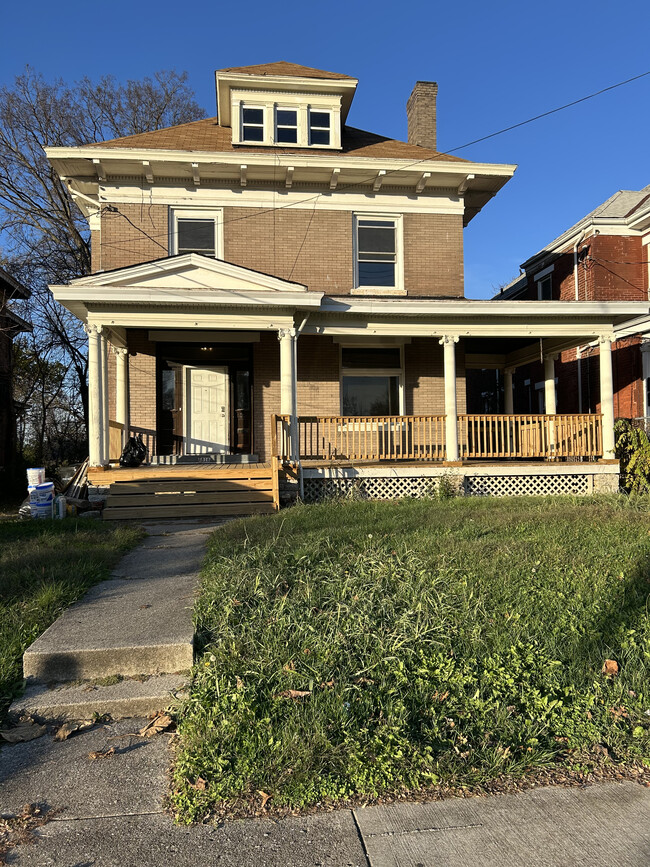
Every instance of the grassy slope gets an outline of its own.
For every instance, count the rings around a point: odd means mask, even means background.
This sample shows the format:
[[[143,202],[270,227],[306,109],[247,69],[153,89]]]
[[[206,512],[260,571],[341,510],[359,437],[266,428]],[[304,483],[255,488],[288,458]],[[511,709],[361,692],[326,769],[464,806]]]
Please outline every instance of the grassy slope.
[[[138,529],[111,526],[89,520],[67,519],[63,521],[0,522],[0,721],[22,682],[21,660],[24,650],[54,621],[65,608],[80,597],[89,587],[108,576],[110,569],[124,552],[133,546],[142,534]]]
[[[650,570],[650,513],[641,501],[606,499],[404,501],[395,503],[338,503],[293,509],[276,516],[229,524],[214,535],[197,610],[198,627],[204,634],[207,650],[198,664],[192,696],[180,721],[181,747],[175,770],[173,802],[183,819],[198,819],[224,802],[234,805],[261,790],[271,795],[276,806],[305,806],[351,796],[417,788],[441,781],[468,784],[546,764],[601,743],[620,761],[650,756],[648,708],[650,704],[650,631],[647,608]],[[600,673],[605,658],[617,659],[621,675],[609,680]],[[302,698],[281,697],[288,690],[310,691]]]

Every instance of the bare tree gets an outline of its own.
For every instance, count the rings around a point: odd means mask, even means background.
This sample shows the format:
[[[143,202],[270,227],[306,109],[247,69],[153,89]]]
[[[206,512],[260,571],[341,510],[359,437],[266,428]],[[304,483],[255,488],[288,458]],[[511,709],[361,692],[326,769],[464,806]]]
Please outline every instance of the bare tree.
[[[47,160],[43,148],[49,146],[77,146],[196,120],[205,116],[187,82],[187,75],[165,70],[139,81],[118,82],[113,76],[105,76],[93,83],[88,77],[70,86],[60,80],[51,83],[29,68],[16,78],[13,87],[0,87],[0,242],[4,266],[33,291],[29,309],[36,343],[49,361],[61,363],[77,384],[87,419],[87,365],[85,336],[79,322],[53,299],[47,285],[64,283],[90,272],[90,240],[86,220],[73,202],[67,189]]]

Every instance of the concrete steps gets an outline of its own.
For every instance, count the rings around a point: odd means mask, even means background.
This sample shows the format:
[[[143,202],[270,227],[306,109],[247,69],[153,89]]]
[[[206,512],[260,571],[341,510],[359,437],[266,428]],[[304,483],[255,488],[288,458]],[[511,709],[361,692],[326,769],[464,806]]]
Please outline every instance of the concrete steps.
[[[11,713],[28,714],[40,719],[86,719],[95,714],[109,714],[114,718],[143,715],[165,708],[187,681],[193,662],[194,630],[192,616],[193,598],[206,542],[215,525],[190,526],[181,523],[155,526],[141,545],[123,558],[110,579],[92,588],[81,601],[72,606],[29,647],[23,656],[23,671],[28,684],[24,696],[12,705]],[[120,682],[101,683],[114,678]]]
[[[63,722],[71,720],[92,719],[94,715],[108,714],[114,719],[133,717],[143,717],[164,709],[183,695],[187,682],[187,677],[183,675],[156,675],[143,679],[123,679],[116,683],[103,685],[90,682],[84,683],[62,684],[52,687],[33,682],[12,706],[12,714],[29,716],[40,722]]]

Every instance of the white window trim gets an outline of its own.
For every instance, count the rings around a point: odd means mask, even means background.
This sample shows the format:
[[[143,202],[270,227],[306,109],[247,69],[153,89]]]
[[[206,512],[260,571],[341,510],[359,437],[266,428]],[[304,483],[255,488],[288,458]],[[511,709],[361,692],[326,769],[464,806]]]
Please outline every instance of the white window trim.
[[[355,212],[353,216],[353,263],[354,273],[351,294],[362,295],[406,295],[406,289],[404,283],[404,255],[403,232],[403,216],[399,214],[392,214],[365,212]],[[393,222],[395,226],[395,287],[377,286],[359,286],[358,253],[358,221],[368,219],[385,222]]]
[[[301,113],[298,107],[289,105],[276,104],[274,107],[274,144],[292,146],[296,146],[300,144],[301,122]],[[285,129],[296,129],[296,142],[278,142],[278,127]],[[277,116],[279,111],[290,111],[295,113],[296,117],[296,121],[295,125],[282,124],[278,124]]]
[[[317,148],[320,147],[330,147],[334,136],[333,125],[333,114],[331,110],[309,105],[307,109],[307,130],[308,146]],[[327,130],[329,132],[330,142],[328,145],[316,144],[312,144],[312,129],[320,131],[324,131]],[[311,123],[311,117],[312,113],[327,114],[329,118],[329,127],[324,127],[316,126]]]
[[[341,150],[340,96],[324,96],[321,100],[308,93],[275,92],[267,93],[241,90],[231,92],[232,144],[245,144],[253,146],[274,146],[286,148],[307,148],[317,150]],[[276,114],[279,109],[294,110],[297,114],[297,142],[277,142]],[[243,108],[260,109],[264,111],[263,141],[252,141],[243,138]],[[311,144],[310,138],[309,115],[311,111],[330,115],[330,145]]]
[[[258,103],[250,103],[241,101],[240,105],[239,114],[239,126],[240,142],[255,145],[264,145],[267,141],[269,133],[268,112],[268,106]],[[252,140],[244,138],[244,125],[243,115],[244,109],[262,110],[262,124],[247,124],[245,125],[257,128],[262,127],[262,140]]]
[[[339,344],[339,368],[340,374],[339,379],[340,411],[343,416],[343,376],[357,376],[398,377],[399,415],[404,416],[405,398],[404,382],[405,378],[404,363],[404,344],[399,344],[400,356],[400,368],[343,368],[343,350],[347,348],[359,349],[364,348],[396,348],[395,345],[388,346],[384,343],[374,342],[362,343],[353,342]]]
[[[178,219],[213,219],[215,224],[215,259],[223,260],[224,256],[223,225],[223,208],[208,208],[182,209],[170,208],[169,229],[169,255],[177,255],[178,249]]]

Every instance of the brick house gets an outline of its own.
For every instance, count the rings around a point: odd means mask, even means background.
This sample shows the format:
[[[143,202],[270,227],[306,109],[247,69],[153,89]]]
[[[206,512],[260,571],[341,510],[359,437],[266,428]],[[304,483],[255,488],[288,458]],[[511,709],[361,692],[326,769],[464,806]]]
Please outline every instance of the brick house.
[[[495,296],[498,300],[528,299],[573,302],[647,301],[650,296],[650,185],[638,191],[620,190],[522,264],[521,276]],[[641,334],[649,327],[644,318],[616,330],[617,339],[612,346],[612,364],[614,395],[614,412],[616,417],[640,418],[649,416],[650,345]],[[594,341],[559,353],[554,362],[558,412],[600,413],[599,346]],[[519,367],[512,376],[514,412],[543,412],[545,408],[544,371],[541,363]],[[496,399],[495,381],[484,377],[484,387],[478,381],[471,389],[470,404],[480,407],[484,402],[478,392]]]
[[[296,477],[312,491],[365,479],[366,489],[385,495],[429,491],[432,478],[477,458],[553,458],[573,456],[612,459],[608,405],[602,435],[600,419],[576,420],[562,437],[550,430],[557,421],[542,417],[514,434],[506,450],[499,422],[466,414],[465,370],[479,368],[488,354],[524,356],[538,349],[540,338],[548,348],[609,339],[615,327],[650,310],[646,302],[582,305],[567,318],[566,306],[465,300],[463,281],[463,229],[514,174],[515,166],[470,162],[436,150],[436,83],[417,82],[407,104],[407,142],[353,128],[347,121],[358,80],[349,76],[283,62],[216,71],[218,117],[83,147],[46,149],[49,158],[89,220],[94,273],[53,289],[56,298],[84,322],[89,336],[90,461],[92,478],[108,483],[128,477],[108,468],[129,433],[142,433],[150,450],[149,478],[209,469],[211,476],[248,465],[280,471],[280,481]],[[536,477],[551,471],[538,466],[528,470]],[[475,470],[457,469],[461,482]]]
[[[8,304],[15,299],[27,299],[30,294],[29,290],[3,269],[0,268],[0,472],[9,470],[15,457],[16,420],[13,395],[13,338],[20,332],[31,331],[31,326],[15,313]]]

